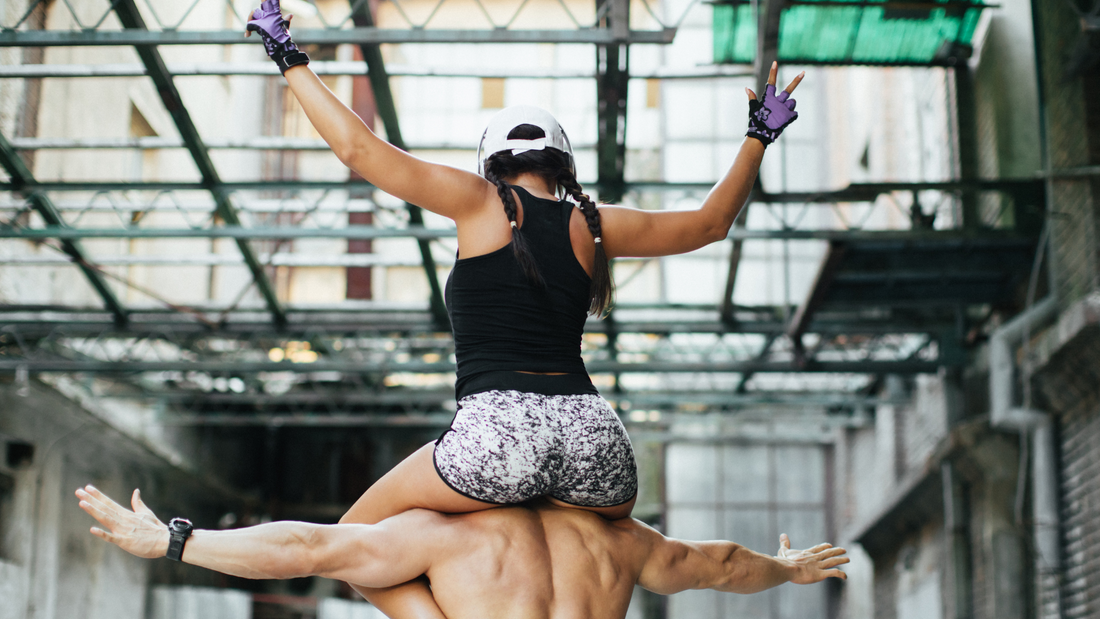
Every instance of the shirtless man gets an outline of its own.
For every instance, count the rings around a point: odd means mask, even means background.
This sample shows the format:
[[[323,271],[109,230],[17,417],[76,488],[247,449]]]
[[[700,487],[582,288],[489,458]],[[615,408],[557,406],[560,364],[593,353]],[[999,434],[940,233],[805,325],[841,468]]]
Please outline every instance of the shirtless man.
[[[837,566],[848,562],[843,550],[824,543],[807,550],[792,550],[784,533],[778,555],[772,558],[726,541],[693,542],[667,538],[636,519],[609,521],[591,512],[540,504],[529,507],[505,507],[465,514],[447,514],[415,509],[387,519],[376,525],[323,525],[284,521],[225,531],[195,530],[185,545],[181,561],[231,575],[255,579],[282,579],[316,575],[370,587],[390,587],[426,574],[440,609],[450,619],[553,619],[624,618],[635,583],[660,595],[705,588],[737,593],[754,593],[788,582],[810,585],[830,577],[847,578]],[[92,527],[91,533],[141,558],[165,557],[170,538],[168,529],[142,501],[138,490],[133,491],[131,512],[90,485],[76,491],[82,509],[95,518],[103,528]]]

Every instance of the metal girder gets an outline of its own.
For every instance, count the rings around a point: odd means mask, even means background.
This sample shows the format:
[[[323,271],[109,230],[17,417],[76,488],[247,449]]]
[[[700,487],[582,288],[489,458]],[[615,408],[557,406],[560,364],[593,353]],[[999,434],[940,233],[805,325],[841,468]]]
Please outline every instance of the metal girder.
[[[90,284],[103,301],[106,308],[113,314],[116,325],[124,325],[127,321],[127,311],[107,284],[101,273],[89,264],[85,258],[85,252],[77,239],[62,239],[61,244],[62,250],[78,265]],[[33,174],[27,167],[8,141],[6,137],[0,134],[0,163],[7,172],[13,183],[18,186],[33,186],[34,182]],[[58,211],[45,193],[32,191],[27,198],[38,213],[51,227],[62,228],[68,227]]]
[[[386,72],[392,77],[498,78],[557,79],[583,79],[596,77],[595,72],[543,67],[506,68],[502,67],[475,67],[439,69],[425,66],[397,65],[389,63]],[[111,63],[107,64],[32,64],[0,66],[0,78],[84,78],[107,77],[139,77],[148,75],[145,66],[138,64]],[[273,62],[253,62],[168,63],[167,68],[174,77],[201,76],[277,76],[281,74]],[[747,77],[754,74],[736,66],[719,65],[677,69],[635,70],[630,79],[688,80],[733,77]],[[312,60],[309,66],[317,75],[360,76],[368,73],[365,61],[334,61]]]
[[[786,0],[760,0],[757,4],[758,15],[757,44],[754,66],[757,96],[762,98],[772,63],[778,56],[778,35],[780,15]],[[734,238],[730,252],[726,283],[722,303],[722,317],[728,321],[731,317],[734,291],[742,253],[742,240]],[[754,199],[763,193],[759,178],[754,179],[754,190],[749,197],[735,221],[735,228],[744,229],[748,218],[748,211]]]
[[[408,150],[402,136],[389,79],[379,44],[360,42],[359,47],[366,65],[376,108],[385,128],[387,141],[401,150]],[[434,318],[441,327],[449,329],[450,321],[428,239],[417,239],[418,246],[430,292],[429,304]],[[368,2],[358,2],[354,7],[351,16],[353,23],[359,28],[374,28],[374,19]],[[412,226],[423,226],[423,215],[420,207],[406,202],[406,207]]]
[[[1039,179],[1013,179],[985,180],[978,179],[966,181],[960,180],[952,181],[901,183],[854,183],[838,190],[769,192],[753,191],[748,202],[773,203],[828,204],[840,202],[873,202],[879,195],[897,191],[996,191],[1024,195],[1042,201],[1043,180]],[[200,182],[152,182],[119,180],[115,181],[39,181],[26,185],[40,191],[146,191],[205,190],[209,188]],[[219,186],[227,192],[244,191],[331,189],[356,189],[373,187],[370,183],[360,180],[304,180],[222,182]],[[652,181],[624,183],[626,191],[710,191],[714,182],[685,183]],[[11,183],[0,182],[0,190],[15,190],[24,188]],[[586,186],[599,183],[581,181]]]
[[[12,141],[12,146],[17,150],[76,149],[140,149],[144,150],[182,148],[187,148],[187,144],[181,140],[163,137],[113,138],[39,138],[20,138]],[[251,150],[295,150],[330,151],[331,147],[325,141],[317,139],[274,136],[262,136],[246,139],[224,139],[203,141],[207,150],[222,149]],[[408,146],[413,150],[443,150],[474,151],[474,146],[438,143],[434,144],[426,143]],[[594,148],[592,145],[576,145],[576,149]]]
[[[500,28],[476,30],[432,29],[425,28],[397,29],[365,27],[346,29],[294,29],[293,36],[298,45],[335,45],[344,44],[367,45],[421,43],[545,43],[606,45],[617,43],[640,44],[670,44],[674,39],[677,29],[615,31],[605,28],[583,28],[572,30],[515,30]],[[260,44],[253,39],[245,40],[239,30],[201,31],[173,30],[131,30],[126,26],[127,30],[93,30],[71,31],[43,30],[0,30],[0,47],[118,46],[204,45]]]
[[[723,319],[730,322],[733,318],[734,294],[738,270],[743,248],[743,240],[734,238],[731,242],[728,270],[720,309]],[[737,232],[745,230],[747,225],[747,211],[749,207],[748,200],[736,218],[732,230]]]
[[[624,173],[626,147],[625,143],[627,104],[627,92],[629,81],[629,44],[617,41],[596,47],[597,61],[598,130],[597,151],[598,182],[601,202],[614,203],[621,202],[625,191]],[[620,34],[626,32],[629,26],[629,0],[596,0],[597,13],[605,16],[600,19],[600,25]]]
[[[195,311],[223,314],[225,319],[214,329],[174,310],[160,307],[130,308],[130,326],[123,331],[115,327],[105,311],[48,305],[0,306],[0,338],[9,331],[28,341],[55,335],[83,338],[117,337],[130,339],[214,337],[283,340],[308,339],[319,333],[342,334],[347,337],[405,339],[419,334],[448,335],[432,321],[426,305],[359,302],[328,306],[288,307],[289,325],[276,333],[262,309],[227,309],[223,307],[196,307]],[[617,330],[622,333],[665,335],[689,333],[783,335],[787,325],[782,307],[738,307],[736,324],[721,321],[713,305],[678,305],[656,306],[623,303],[618,306]],[[903,333],[935,333],[955,324],[955,313],[935,319],[904,313],[863,312],[856,309],[817,314],[806,331],[826,337],[843,334],[885,335]],[[607,333],[607,322],[591,318],[586,322],[585,331],[591,333]]]
[[[450,426],[454,418],[454,413],[445,412],[430,414],[307,414],[224,414],[212,413],[163,415],[158,419],[158,423],[167,426],[190,426],[245,427],[258,426],[281,427],[356,427],[445,428]]]
[[[217,392],[157,391],[118,393],[101,393],[101,397],[113,399],[142,399],[176,403],[194,401],[208,408],[248,407],[252,408],[291,407],[330,405],[337,409],[353,407],[362,408],[387,408],[397,406],[424,408],[444,406],[454,402],[454,389],[389,389],[377,392],[368,390],[316,392],[293,391],[281,394]],[[845,406],[870,407],[883,403],[883,399],[857,393],[761,391],[730,393],[726,391],[686,390],[664,391],[635,391],[627,390],[611,399],[612,406],[621,409],[672,408],[694,405],[714,407],[771,404],[786,406]],[[448,422],[453,414],[448,412]]]
[[[787,5],[787,0],[758,0],[756,51],[754,62],[754,71],[756,79],[756,92],[759,98],[763,96],[772,63],[778,60],[780,16],[783,10]]]
[[[265,372],[337,372],[355,374],[403,372],[421,374],[449,374],[455,371],[455,364],[448,362],[429,363],[423,362],[410,362],[383,366],[345,361],[319,361],[312,363],[301,363],[258,361],[109,361],[35,357],[23,359],[0,358],[0,372],[13,371],[22,368],[30,372],[132,373],[139,372],[185,372],[196,371],[226,375],[251,374]],[[905,360],[897,361],[822,361],[812,360],[802,364],[791,362],[749,361],[707,363],[675,362],[646,362],[630,363],[606,361],[593,361],[586,364],[590,374],[664,373],[778,373],[812,372],[816,373],[897,374],[936,373],[943,364],[937,361]]]
[[[792,317],[787,330],[787,335],[791,340],[795,348],[796,355],[800,357],[804,355],[802,337],[811,321],[814,314],[823,302],[830,286],[836,276],[837,268],[844,258],[846,251],[846,245],[834,242],[830,244],[828,251],[813,281],[811,288],[811,293],[798,308]]]
[[[773,345],[778,338],[778,334],[770,334],[764,342],[756,358],[758,360],[766,359]],[[745,372],[741,377],[733,391],[736,394],[742,394],[746,393],[747,386],[748,382],[755,373],[749,372]]]
[[[326,410],[324,414],[307,413],[273,414],[255,414],[209,413],[164,415],[158,419],[158,423],[169,426],[240,427],[265,426],[271,428],[298,427],[372,427],[437,428],[450,426],[455,414],[448,412],[421,414],[397,414],[385,415],[354,413],[331,413]],[[669,427],[679,423],[689,424],[708,418],[708,414],[729,415],[718,411],[684,413],[659,410],[660,418],[654,421],[633,421],[627,411],[620,412],[624,417],[623,422],[627,427],[645,432],[643,440],[681,440],[693,438],[690,434],[670,432]],[[865,416],[839,415],[821,411],[818,405],[806,405],[818,409],[787,416],[792,417],[814,428],[819,428],[820,435],[793,435],[788,428],[782,437],[783,441],[829,442],[825,428],[856,428],[869,426],[869,418]],[[760,441],[774,444],[779,437],[762,436],[749,431],[724,429],[720,435],[722,439],[737,439],[742,442]],[[341,506],[333,515],[337,515],[344,510]]]
[[[0,228],[0,238],[30,239],[131,238],[201,238],[270,239],[332,238],[366,240],[385,238],[410,238],[424,241],[435,239],[456,237],[454,228],[426,228],[421,226],[396,229],[389,229],[358,225],[341,228],[308,228],[274,227],[250,228],[237,225],[203,229],[185,228],[139,228],[89,229],[51,226],[46,228],[22,229]],[[984,241],[995,242],[1016,239],[1023,244],[1034,242],[1034,238],[1003,230],[788,230],[769,230],[733,228],[726,238],[737,240],[859,241],[877,241],[887,243],[901,243],[918,240],[963,241],[980,245]]]
[[[135,45],[135,49],[174,123],[202,178],[204,188],[211,192],[218,206],[218,213],[226,223],[232,226],[240,226],[239,217],[226,191],[220,185],[220,178],[199,133],[192,120],[154,42]],[[281,326],[286,323],[286,317],[271,282],[246,239],[237,239],[237,245],[261,295],[264,299],[276,325]],[[126,31],[149,33],[134,0],[115,0],[114,9]]]
[[[273,266],[306,267],[418,267],[423,264],[419,261],[390,257],[379,254],[313,254],[280,253],[271,255],[260,254],[258,258],[263,264]],[[122,254],[110,256],[97,255],[95,261],[98,266],[153,266],[174,267],[197,266],[244,266],[240,259],[228,254],[189,254],[185,256],[174,256],[131,254]],[[0,265],[45,266],[71,265],[71,260],[60,257],[37,255],[2,255],[0,259]]]

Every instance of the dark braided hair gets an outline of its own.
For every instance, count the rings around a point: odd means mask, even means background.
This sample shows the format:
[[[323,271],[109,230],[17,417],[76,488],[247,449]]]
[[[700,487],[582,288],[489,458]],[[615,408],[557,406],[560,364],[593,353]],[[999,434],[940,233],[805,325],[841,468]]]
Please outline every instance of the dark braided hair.
[[[613,297],[613,285],[608,260],[602,244],[600,216],[597,206],[583,191],[573,172],[569,155],[557,149],[548,147],[541,150],[529,151],[514,155],[509,151],[503,151],[489,156],[485,165],[484,177],[496,185],[507,216],[512,225],[512,239],[511,244],[515,257],[529,280],[539,285],[544,284],[520,230],[516,223],[517,207],[510,186],[502,179],[511,178],[524,173],[533,173],[540,176],[551,186],[561,187],[578,205],[595,240],[595,258],[589,294],[590,303],[589,313],[600,317],[610,308]],[[534,139],[545,137],[545,132],[535,125],[521,124],[510,131],[507,139]]]

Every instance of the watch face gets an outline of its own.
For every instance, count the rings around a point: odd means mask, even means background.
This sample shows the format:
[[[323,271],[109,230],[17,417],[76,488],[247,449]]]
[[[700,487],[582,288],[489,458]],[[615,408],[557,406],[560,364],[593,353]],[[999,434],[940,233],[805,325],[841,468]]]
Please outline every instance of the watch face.
[[[193,526],[189,520],[181,518],[173,518],[169,524],[169,529],[174,532],[181,533],[191,533]]]

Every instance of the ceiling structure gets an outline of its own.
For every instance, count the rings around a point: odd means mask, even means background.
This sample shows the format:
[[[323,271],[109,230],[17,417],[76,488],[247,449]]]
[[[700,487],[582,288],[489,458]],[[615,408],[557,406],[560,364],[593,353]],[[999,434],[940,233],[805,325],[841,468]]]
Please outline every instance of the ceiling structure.
[[[33,29],[26,21],[40,1],[30,0],[24,18],[0,25],[0,47],[134,46],[141,65],[21,64],[0,67],[0,80],[147,76],[180,137],[107,139],[0,136],[0,242],[41,241],[58,249],[57,258],[11,255],[0,258],[4,269],[65,262],[80,270],[102,302],[94,308],[7,300],[0,308],[0,373],[63,373],[87,376],[88,389],[99,395],[161,403],[181,413],[181,424],[326,423],[357,425],[439,425],[453,397],[453,346],[431,244],[454,236],[454,229],[427,226],[417,206],[385,207],[361,196],[372,189],[365,181],[225,181],[210,155],[213,149],[296,151],[323,149],[325,144],[302,138],[266,137],[238,142],[203,140],[173,80],[186,75],[275,75],[275,67],[256,63],[166,63],[160,45],[258,44],[241,38],[240,29],[192,31],[167,22],[138,0],[104,1],[105,14],[72,30]],[[810,229],[786,222],[778,229],[734,228],[725,298],[720,305],[619,304],[605,320],[589,319],[584,347],[587,364],[605,393],[621,408],[676,412],[735,411],[759,405],[790,405],[850,413],[865,405],[882,375],[925,373],[966,363],[965,347],[993,310],[1018,304],[1037,242],[1028,223],[1044,210],[1042,184],[1028,180],[860,184],[833,191],[808,193],[753,191],[751,209],[785,205],[826,209],[858,203],[870,210],[912,194],[909,230]],[[388,140],[406,149],[380,46],[387,43],[577,42],[595,46],[598,122],[596,185],[603,200],[616,201],[634,191],[706,191],[706,184],[628,183],[624,175],[629,46],[668,44],[677,35],[677,22],[646,30],[632,29],[627,0],[596,0],[595,22],[566,30],[520,30],[501,22],[478,30],[445,30],[410,22],[407,29],[376,28],[365,0],[351,0],[344,17],[318,29],[295,29],[299,44],[355,44],[363,62],[315,62],[321,74],[367,74]],[[749,3],[721,3],[714,11],[716,62],[754,62],[758,82],[775,57],[820,63],[937,64],[939,44],[968,44],[982,3],[787,2],[759,1],[755,21]],[[256,240],[415,238],[429,293],[421,304],[352,303],[298,308],[279,299],[271,274],[277,266],[370,266],[395,263],[373,253],[327,256],[259,251]],[[131,264],[225,264],[230,261],[246,266],[264,307],[127,307],[115,293],[118,283],[107,267]],[[831,250],[808,297],[797,307],[743,307],[731,300],[744,240],[829,241]],[[187,149],[199,177],[185,182],[37,179],[25,163],[24,152],[73,149]],[[234,241],[239,255],[144,256],[91,254],[81,242],[92,238],[225,238]],[[891,21],[938,43],[919,46],[922,55],[868,57],[865,36],[890,36]],[[952,229],[935,228],[920,203],[930,193],[947,200],[998,202],[1001,209],[963,209],[967,216]],[[791,41],[807,27],[838,34],[838,50],[813,59]],[[164,228],[134,214],[161,210],[184,215],[189,227]],[[88,213],[117,213],[120,225],[109,229],[81,222]],[[662,80],[735,74],[719,66],[684,75],[651,75]],[[349,213],[387,211],[395,216],[348,226]],[[296,226],[271,224],[270,213],[298,213]],[[657,375],[664,389],[636,388],[637,378]],[[565,76],[533,69],[535,78]]]

